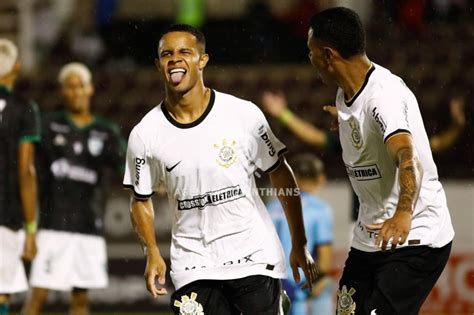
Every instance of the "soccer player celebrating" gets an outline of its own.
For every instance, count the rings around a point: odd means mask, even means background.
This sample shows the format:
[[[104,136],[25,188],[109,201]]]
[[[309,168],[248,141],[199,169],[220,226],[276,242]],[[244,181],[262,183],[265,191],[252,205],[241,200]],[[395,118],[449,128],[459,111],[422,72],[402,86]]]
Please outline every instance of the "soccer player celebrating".
[[[90,112],[90,100],[94,92],[89,69],[79,63],[69,63],[62,68],[58,77],[67,110],[44,115],[43,124],[44,136],[41,142],[39,153],[41,191],[40,230],[38,234],[38,254],[32,265],[31,279],[32,291],[23,311],[24,315],[38,314],[47,296],[48,290],[72,291],[71,314],[88,314],[87,289],[106,287],[108,280],[106,270],[107,265],[105,240],[102,235],[103,225],[102,216],[105,205],[105,182],[104,173],[108,168],[123,169],[125,150],[123,141],[119,135],[117,126]]]
[[[286,148],[272,133],[263,114],[254,104],[203,86],[203,71],[209,59],[205,51],[205,37],[199,30],[187,25],[176,25],[169,28],[159,41],[156,65],[165,85],[165,100],[148,113],[132,131],[129,138],[124,185],[133,190],[131,205],[132,222],[142,242],[147,261],[145,273],[147,288],[154,297],[167,294],[165,286],[166,265],[156,244],[153,224],[154,212],[151,196],[160,184],[165,184],[174,214],[171,247],[171,277],[176,290],[171,297],[171,305],[175,314],[279,314],[281,310],[281,286],[279,278],[285,277],[285,261],[283,252],[270,217],[257,193],[253,173],[258,168],[268,172],[274,187],[298,191],[292,172],[282,154]],[[292,248],[290,260],[295,280],[299,283],[300,277],[298,267],[302,268],[309,288],[317,275],[314,262],[306,247],[306,239],[301,210],[301,202],[297,193],[281,196],[292,237]]]
[[[322,81],[339,87],[336,98],[342,155],[350,181],[360,200],[360,208],[351,248],[340,282],[338,294],[337,314],[417,314],[421,306],[447,263],[454,234],[443,188],[439,180],[416,98],[400,78],[381,66],[371,62],[365,54],[365,37],[363,27],[356,13],[346,8],[333,8],[318,13],[311,19],[308,37],[309,57]]]
[[[8,304],[10,294],[28,290],[28,285],[21,257],[28,261],[32,260],[36,253],[36,245],[35,240],[36,226],[37,186],[35,166],[34,162],[35,148],[34,144],[40,140],[39,114],[36,105],[29,102],[11,92],[15,81],[19,73],[20,65],[18,61],[18,48],[9,40],[0,38],[0,315],[8,315]],[[22,228],[23,222],[25,222],[24,231]]]

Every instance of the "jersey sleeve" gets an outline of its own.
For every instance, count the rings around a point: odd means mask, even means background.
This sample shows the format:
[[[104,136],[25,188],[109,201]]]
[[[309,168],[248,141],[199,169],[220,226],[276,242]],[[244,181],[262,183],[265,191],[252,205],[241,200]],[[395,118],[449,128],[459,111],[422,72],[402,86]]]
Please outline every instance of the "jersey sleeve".
[[[40,142],[40,120],[38,107],[34,102],[29,102],[25,107],[21,120],[21,125],[19,137],[18,141],[21,143],[28,142]]]
[[[408,118],[408,106],[406,101],[399,95],[395,95],[395,93],[386,93],[383,98],[376,98],[371,100],[369,108],[371,117],[373,121],[374,128],[382,135],[385,143],[390,137],[400,133],[406,133],[411,134]]]
[[[284,144],[278,140],[272,131],[264,115],[260,109],[254,105],[255,107],[255,111],[252,116],[250,130],[251,133],[253,162],[257,168],[269,173],[276,169],[280,162],[279,157],[288,150],[286,149]]]
[[[129,137],[126,156],[125,171],[123,183],[123,187],[133,190],[135,198],[145,200],[152,196],[154,192],[154,189],[157,185],[157,171],[151,158],[148,154],[146,146],[139,135],[136,129],[133,129]]]

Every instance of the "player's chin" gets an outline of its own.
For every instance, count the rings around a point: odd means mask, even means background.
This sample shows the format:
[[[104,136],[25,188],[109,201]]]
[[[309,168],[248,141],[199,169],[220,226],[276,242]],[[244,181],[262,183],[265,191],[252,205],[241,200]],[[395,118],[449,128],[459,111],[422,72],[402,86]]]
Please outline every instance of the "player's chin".
[[[190,89],[187,83],[186,85],[185,82],[181,81],[182,82],[175,84],[177,83],[169,82],[168,85],[170,90],[175,92],[178,93],[182,93],[180,94],[186,93]]]

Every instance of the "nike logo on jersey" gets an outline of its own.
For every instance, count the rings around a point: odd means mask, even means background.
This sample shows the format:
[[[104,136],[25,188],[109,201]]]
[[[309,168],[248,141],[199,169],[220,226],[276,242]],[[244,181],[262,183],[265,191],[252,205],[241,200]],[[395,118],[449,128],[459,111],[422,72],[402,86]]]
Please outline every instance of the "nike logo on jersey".
[[[171,167],[165,167],[167,172],[171,172],[176,166],[182,162],[180,161],[178,162],[174,165]]]
[[[371,315],[378,315],[376,313],[376,309],[373,309],[370,314]]]

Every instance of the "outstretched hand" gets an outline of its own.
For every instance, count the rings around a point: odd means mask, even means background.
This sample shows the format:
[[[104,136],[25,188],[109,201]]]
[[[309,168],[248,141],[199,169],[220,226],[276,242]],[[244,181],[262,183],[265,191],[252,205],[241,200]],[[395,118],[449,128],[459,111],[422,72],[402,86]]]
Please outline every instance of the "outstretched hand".
[[[263,109],[267,112],[274,117],[278,117],[288,108],[286,96],[281,92],[276,93],[267,91],[263,93],[262,97],[262,101]]]
[[[301,280],[298,268],[301,268],[303,271],[306,279],[306,283],[301,288],[307,288],[311,291],[314,280],[317,278],[318,271],[315,263],[311,255],[305,246],[301,246],[297,247],[293,246],[290,255],[290,265],[292,269],[294,279],[298,284]]]
[[[147,290],[151,293],[154,298],[168,294],[167,290],[163,287],[165,284],[166,268],[166,264],[159,252],[158,249],[151,249],[147,254],[147,263],[144,276],[145,277]]]

